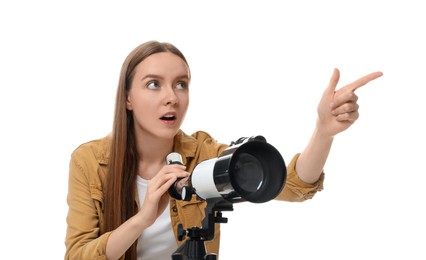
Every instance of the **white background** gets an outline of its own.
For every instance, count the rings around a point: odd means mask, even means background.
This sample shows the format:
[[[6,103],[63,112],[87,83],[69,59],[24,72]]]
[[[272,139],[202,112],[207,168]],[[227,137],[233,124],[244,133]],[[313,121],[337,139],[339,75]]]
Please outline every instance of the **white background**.
[[[106,135],[111,129],[116,86],[121,65],[126,55],[140,43],[152,39],[171,42],[181,49],[188,59],[192,71],[191,106],[182,129],[188,133],[204,129],[221,142],[227,143],[240,137],[260,134],[281,151],[286,163],[307,144],[315,123],[317,103],[335,67],[342,71],[339,87],[373,71],[384,71],[384,76],[359,89],[360,119],[347,131],[337,136],[326,166],[325,190],[317,194],[314,199],[303,203],[269,202],[262,204],[242,203],[234,205],[234,212],[223,212],[230,222],[223,225],[220,259],[425,259],[426,216],[425,211],[425,109],[424,102],[426,47],[425,32],[426,17],[420,1],[212,1],[182,1],[4,1],[0,2],[0,153],[0,216],[1,258],[30,259],[63,259],[67,209],[66,200],[69,155],[80,143]]]

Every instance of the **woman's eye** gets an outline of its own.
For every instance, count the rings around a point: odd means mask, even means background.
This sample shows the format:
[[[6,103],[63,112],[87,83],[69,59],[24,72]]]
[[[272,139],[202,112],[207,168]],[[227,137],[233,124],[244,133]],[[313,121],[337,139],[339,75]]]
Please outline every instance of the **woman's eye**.
[[[147,85],[148,88],[151,89],[155,89],[159,88],[159,86],[157,82],[149,82]]]
[[[176,87],[179,89],[186,89],[187,88],[187,84],[184,82],[180,82],[176,84],[178,85]]]

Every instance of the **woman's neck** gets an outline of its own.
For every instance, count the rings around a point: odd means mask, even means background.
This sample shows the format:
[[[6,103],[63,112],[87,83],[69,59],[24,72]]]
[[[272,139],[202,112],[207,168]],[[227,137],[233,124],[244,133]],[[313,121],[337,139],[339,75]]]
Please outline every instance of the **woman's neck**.
[[[162,139],[145,138],[137,141],[137,149],[139,158],[138,161],[138,175],[143,178],[148,180],[153,178],[158,172],[166,163],[166,157],[169,153],[173,151],[173,139],[170,140]]]

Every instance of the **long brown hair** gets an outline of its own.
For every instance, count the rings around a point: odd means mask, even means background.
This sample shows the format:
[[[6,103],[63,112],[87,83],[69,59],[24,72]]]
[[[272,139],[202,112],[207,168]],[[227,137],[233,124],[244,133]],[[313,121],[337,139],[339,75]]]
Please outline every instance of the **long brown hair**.
[[[156,41],[151,41],[141,44],[129,53],[122,66],[116,96],[115,112],[113,124],[110,156],[105,196],[105,212],[104,210],[105,221],[104,232],[112,231],[137,213],[138,209],[135,202],[136,182],[138,160],[132,111],[126,109],[127,96],[131,86],[130,85],[135,74],[135,69],[137,65],[150,55],[161,52],[170,52],[178,56],[187,63],[186,58],[176,47],[169,43],[163,43]],[[125,259],[136,259],[136,250],[137,240],[126,252]]]

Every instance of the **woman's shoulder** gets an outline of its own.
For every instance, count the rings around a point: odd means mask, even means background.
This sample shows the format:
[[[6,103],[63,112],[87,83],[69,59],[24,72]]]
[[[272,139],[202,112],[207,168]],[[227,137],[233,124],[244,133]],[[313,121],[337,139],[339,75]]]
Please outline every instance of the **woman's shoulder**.
[[[210,144],[218,144],[217,140],[212,137],[208,132],[201,130],[196,131],[191,134],[187,134],[183,131],[181,129],[177,135],[177,138],[179,142],[183,143],[197,145],[195,146]]]
[[[110,134],[108,135],[97,139],[93,139],[89,141],[83,143],[78,146],[72,153],[72,157],[92,157],[101,163],[104,162],[106,163],[109,158],[109,149],[111,141],[111,137]]]
[[[179,139],[198,141],[203,141],[209,139],[214,140],[214,138],[207,132],[202,130],[198,130],[192,133],[193,134],[188,134],[182,130],[180,130],[177,135]]]
[[[175,149],[181,152],[189,157],[195,156],[197,154],[202,154],[206,157],[214,157],[221,153],[228,145],[217,142],[217,140],[212,137],[209,133],[205,131],[200,130],[194,132],[190,135],[186,134],[182,131],[178,133],[176,142],[175,143]]]

